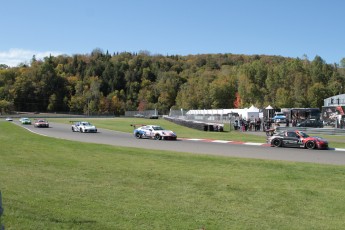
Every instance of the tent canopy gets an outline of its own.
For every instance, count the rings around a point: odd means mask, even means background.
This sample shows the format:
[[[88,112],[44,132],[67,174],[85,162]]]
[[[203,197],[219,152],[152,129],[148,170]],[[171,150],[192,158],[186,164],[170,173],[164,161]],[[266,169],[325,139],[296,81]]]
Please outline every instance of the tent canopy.
[[[253,105],[246,111],[249,112],[259,112],[259,109],[257,108]]]

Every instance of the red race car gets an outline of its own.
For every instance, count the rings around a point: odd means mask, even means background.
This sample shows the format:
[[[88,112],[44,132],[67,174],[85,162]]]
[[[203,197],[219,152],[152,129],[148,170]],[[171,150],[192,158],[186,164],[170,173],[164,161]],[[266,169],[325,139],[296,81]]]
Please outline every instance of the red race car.
[[[322,138],[318,137],[312,137],[303,132],[298,130],[292,131],[286,130],[288,131],[284,131],[277,133],[272,134],[272,136],[268,136],[267,139],[267,143],[274,147],[301,147],[309,149],[328,149],[328,141]]]
[[[37,119],[34,123],[34,127],[38,128],[42,127],[47,128],[49,128],[49,124],[48,121],[47,121],[43,119]]]

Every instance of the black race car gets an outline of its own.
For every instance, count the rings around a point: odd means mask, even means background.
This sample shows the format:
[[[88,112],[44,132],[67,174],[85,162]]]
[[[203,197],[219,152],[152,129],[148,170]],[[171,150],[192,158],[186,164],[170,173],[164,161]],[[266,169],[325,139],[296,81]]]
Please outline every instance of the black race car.
[[[277,133],[272,134],[272,136],[268,136],[267,139],[267,143],[268,143],[273,147],[300,147],[310,149],[328,149],[328,144],[327,140],[324,139],[319,137],[312,137],[301,131],[297,130],[293,131],[284,131]]]

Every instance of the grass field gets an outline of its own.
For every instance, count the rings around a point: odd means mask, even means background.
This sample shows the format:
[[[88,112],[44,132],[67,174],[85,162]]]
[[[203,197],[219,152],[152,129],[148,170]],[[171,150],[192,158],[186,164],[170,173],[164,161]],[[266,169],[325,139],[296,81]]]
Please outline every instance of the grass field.
[[[345,216],[345,166],[338,166],[243,159],[178,153],[165,151],[154,151],[75,142],[38,136],[8,122],[0,122],[0,189],[3,195],[4,215],[1,220],[7,229],[342,229]],[[106,127],[110,125],[99,121],[97,125]]]

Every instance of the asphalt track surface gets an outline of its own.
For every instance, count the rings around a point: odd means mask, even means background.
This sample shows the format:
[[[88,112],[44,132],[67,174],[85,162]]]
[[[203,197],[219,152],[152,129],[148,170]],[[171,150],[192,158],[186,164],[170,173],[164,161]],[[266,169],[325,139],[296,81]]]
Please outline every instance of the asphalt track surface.
[[[176,141],[170,141],[147,139],[137,139],[130,133],[118,132],[105,129],[98,129],[98,133],[86,133],[72,132],[71,125],[56,123],[50,123],[50,128],[36,128],[32,125],[22,125],[16,121],[14,123],[27,129],[33,132],[41,135],[69,140],[91,143],[107,144],[107,145],[131,147],[158,150],[163,150],[201,154],[246,158],[297,162],[306,162],[324,164],[345,165],[345,151],[325,150],[311,150],[295,148],[277,148],[259,145],[248,145],[229,143],[190,140],[186,139],[179,139]]]

